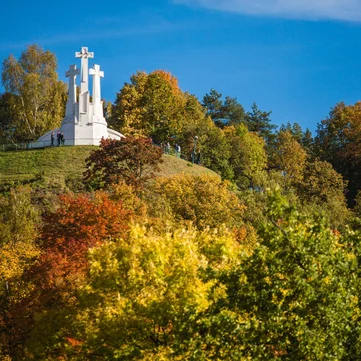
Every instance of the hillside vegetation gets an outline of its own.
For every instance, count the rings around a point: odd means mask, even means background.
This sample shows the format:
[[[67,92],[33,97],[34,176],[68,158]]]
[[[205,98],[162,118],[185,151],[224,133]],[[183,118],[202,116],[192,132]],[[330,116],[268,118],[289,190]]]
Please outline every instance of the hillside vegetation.
[[[361,360],[361,167],[361,101],[351,107],[339,102],[319,126],[316,138],[295,123],[277,127],[271,123],[270,112],[260,110],[255,103],[249,112],[234,98],[223,96],[213,89],[201,101],[180,89],[176,77],[159,69],[151,73],[138,72],[120,89],[113,104],[107,104],[105,112],[109,126],[125,135],[122,140],[102,139],[99,147],[60,147],[14,152],[0,152],[0,330],[0,361],[37,360],[208,361],[297,361]],[[65,105],[60,86],[57,93],[43,93],[36,80],[46,78],[51,91],[55,82],[54,69],[44,75],[44,53],[36,47],[29,47],[18,61],[10,56],[3,71],[6,92],[0,98],[0,143],[6,144],[31,141],[61,122],[60,114]],[[188,162],[164,153],[154,142],[169,152],[181,150]],[[40,108],[35,100],[50,101]],[[204,168],[190,163],[190,159],[201,162]]]
[[[81,182],[83,173],[86,167],[85,160],[93,150],[98,148],[94,146],[70,146],[66,147],[50,147],[42,149],[0,152],[0,188],[3,189],[19,183],[32,183],[36,182],[44,186],[54,188],[64,188],[70,183]],[[160,165],[160,170],[156,175],[167,177],[182,173],[193,175],[209,174],[214,175],[218,174],[204,167],[190,163],[174,156],[163,154],[163,161]]]

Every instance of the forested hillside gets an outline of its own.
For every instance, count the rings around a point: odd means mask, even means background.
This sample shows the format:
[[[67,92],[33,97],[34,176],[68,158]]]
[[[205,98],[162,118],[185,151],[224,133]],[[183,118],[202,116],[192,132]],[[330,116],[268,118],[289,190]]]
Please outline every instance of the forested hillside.
[[[361,272],[358,263],[361,258],[361,221],[359,163],[361,159],[361,102],[354,105],[336,104],[324,120],[320,120],[315,137],[295,122],[278,127],[272,123],[270,111],[261,111],[255,103],[248,111],[234,98],[224,96],[213,89],[200,100],[179,88],[177,79],[167,71],[137,72],[120,88],[113,103],[103,100],[108,125],[126,136],[123,140],[102,140],[99,147],[49,147],[42,150],[0,151],[0,360],[361,360]],[[55,55],[30,45],[17,60],[11,56],[4,60],[2,78],[6,92],[0,95],[0,141],[7,145],[36,140],[38,136],[60,124],[65,108],[65,85],[57,80]],[[173,150],[180,145],[181,153]]]

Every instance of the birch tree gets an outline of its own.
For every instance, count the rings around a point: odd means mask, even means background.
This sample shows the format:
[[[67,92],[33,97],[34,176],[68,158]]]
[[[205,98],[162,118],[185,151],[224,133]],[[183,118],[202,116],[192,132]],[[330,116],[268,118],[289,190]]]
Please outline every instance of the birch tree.
[[[44,133],[60,125],[61,120],[64,115],[66,100],[66,84],[58,80],[58,75],[56,71],[57,65],[57,61],[55,55],[49,51],[45,51],[40,47],[36,45],[30,45],[17,59],[12,55],[5,59],[3,63],[2,74],[2,82],[5,90],[13,95],[12,99],[11,97],[13,113],[10,120],[11,124],[11,138],[16,141],[20,141],[35,140]]]

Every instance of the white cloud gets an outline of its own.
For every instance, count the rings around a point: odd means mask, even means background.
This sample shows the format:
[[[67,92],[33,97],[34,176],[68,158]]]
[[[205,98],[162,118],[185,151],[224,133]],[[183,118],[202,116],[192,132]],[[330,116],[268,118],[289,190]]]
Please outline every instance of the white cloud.
[[[239,13],[257,15],[284,17],[289,18],[312,19],[332,19],[350,21],[361,21],[361,0],[172,0],[177,3],[204,7],[212,9]]]

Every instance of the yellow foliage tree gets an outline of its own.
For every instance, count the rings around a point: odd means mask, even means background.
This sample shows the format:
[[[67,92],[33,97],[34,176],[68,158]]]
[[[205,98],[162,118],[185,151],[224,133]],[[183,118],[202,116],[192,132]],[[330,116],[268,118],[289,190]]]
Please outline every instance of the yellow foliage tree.
[[[117,95],[115,103],[112,110],[112,115],[110,121],[110,125],[120,130],[123,134],[127,135],[153,137],[158,143],[166,141],[172,136],[178,133],[186,101],[184,93],[179,89],[177,79],[169,73],[161,70],[157,70],[149,74],[139,71],[131,77],[130,83],[126,83]]]
[[[18,344],[22,340],[26,319],[21,317],[23,311],[21,303],[24,298],[29,295],[32,285],[28,283],[24,283],[22,276],[27,269],[33,264],[41,252],[35,242],[40,217],[31,203],[30,194],[30,188],[26,187],[20,187],[10,191],[10,195],[0,197],[0,357],[13,354]]]
[[[73,360],[93,359],[99,357],[105,360],[135,360],[140,359],[167,360],[174,359],[174,347],[181,347],[182,339],[192,331],[189,325],[199,314],[206,312],[209,306],[225,294],[224,286],[213,279],[214,275],[231,269],[238,266],[242,247],[231,232],[224,229],[199,232],[193,229],[180,229],[159,233],[148,230],[144,226],[134,225],[131,229],[129,239],[108,242],[90,251],[90,270],[88,282],[80,290],[77,307],[74,313],[66,318],[71,321],[71,326],[56,330],[56,339],[60,341],[50,349],[41,350],[44,339],[38,341],[35,358],[44,359],[69,356]],[[46,335],[45,338],[50,337],[55,335]]]
[[[234,180],[240,188],[247,188],[259,185],[259,176],[265,171],[267,164],[267,157],[264,139],[253,132],[249,132],[246,126],[242,124],[235,126],[228,126],[224,128],[224,132],[231,149],[230,164],[233,170],[234,176]]]
[[[240,226],[243,224],[242,219],[245,207],[240,201],[232,189],[232,185],[227,181],[223,181],[218,177],[205,175],[193,176],[185,174],[181,174],[171,178],[157,178],[153,191],[166,201],[170,206],[171,211],[178,222],[191,222],[197,227],[201,229],[218,227],[224,224],[230,227]]]
[[[288,131],[281,131],[278,135],[275,147],[270,159],[271,167],[281,171],[283,173],[285,184],[297,185],[302,181],[306,165],[307,157],[307,153],[297,141],[293,138],[292,134]]]
[[[59,126],[65,112],[66,94],[66,84],[58,79],[58,75],[56,71],[57,65],[56,56],[49,51],[45,51],[37,45],[31,45],[23,52],[18,60],[12,55],[3,61],[2,80],[5,90],[13,95],[9,100],[12,109],[11,120],[11,133],[9,137],[17,141],[35,140],[47,131]]]

